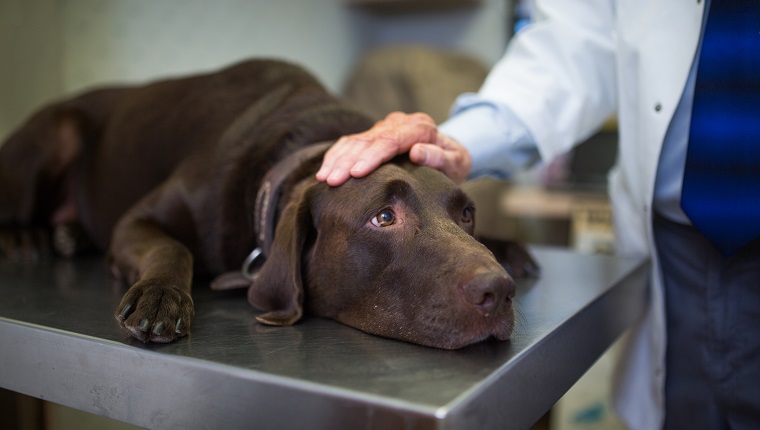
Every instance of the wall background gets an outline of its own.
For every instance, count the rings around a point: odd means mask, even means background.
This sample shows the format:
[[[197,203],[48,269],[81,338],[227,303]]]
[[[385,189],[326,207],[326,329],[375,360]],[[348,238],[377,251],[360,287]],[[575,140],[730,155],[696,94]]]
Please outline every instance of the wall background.
[[[0,140],[4,137],[35,109],[48,102],[93,86],[127,82],[139,83],[163,77],[216,69],[244,58],[266,56],[295,61],[309,68],[333,91],[339,92],[349,72],[361,54],[378,45],[408,42],[422,42],[467,52],[490,66],[502,55],[511,26],[511,0],[484,0],[473,5],[449,7],[429,6],[412,8],[395,6],[355,7],[342,0],[221,0],[213,2],[197,0],[0,0]]]

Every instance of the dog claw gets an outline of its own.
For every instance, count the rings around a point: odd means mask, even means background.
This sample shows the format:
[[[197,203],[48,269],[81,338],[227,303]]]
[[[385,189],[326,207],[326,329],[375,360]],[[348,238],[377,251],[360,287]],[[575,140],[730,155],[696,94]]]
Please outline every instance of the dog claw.
[[[179,334],[182,330],[184,326],[184,322],[182,318],[180,316],[177,321],[175,327],[175,332]]]
[[[132,309],[133,305],[134,304],[130,303],[125,306],[124,307],[119,314],[119,318],[123,321],[128,316]]]
[[[164,327],[164,323],[162,322],[158,322],[154,327],[152,331],[153,334],[158,335],[162,332]]]
[[[142,332],[147,332],[150,325],[150,321],[147,319],[142,319],[140,322],[139,326]]]

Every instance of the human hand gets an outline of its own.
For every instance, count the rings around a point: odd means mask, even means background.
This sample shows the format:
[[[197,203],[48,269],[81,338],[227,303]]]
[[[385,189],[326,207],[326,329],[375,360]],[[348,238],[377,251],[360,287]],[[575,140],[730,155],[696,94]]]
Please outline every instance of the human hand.
[[[438,131],[435,123],[430,116],[423,113],[406,114],[399,112],[393,112],[370,129],[362,133],[341,137],[326,153],[321,167],[315,177],[320,181],[325,181],[332,186],[339,186],[351,177],[361,178],[367,175],[384,163],[403,153],[409,152],[410,160],[417,164],[434,168],[441,171],[454,181],[461,184],[468,176],[470,171],[471,159],[467,150],[459,143]]]

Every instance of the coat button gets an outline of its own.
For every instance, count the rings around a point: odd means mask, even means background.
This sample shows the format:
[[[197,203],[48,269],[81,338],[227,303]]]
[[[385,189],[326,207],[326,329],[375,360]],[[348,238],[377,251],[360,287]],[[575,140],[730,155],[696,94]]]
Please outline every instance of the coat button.
[[[662,105],[660,103],[656,103],[654,107],[654,109],[656,112],[660,112],[662,108]]]

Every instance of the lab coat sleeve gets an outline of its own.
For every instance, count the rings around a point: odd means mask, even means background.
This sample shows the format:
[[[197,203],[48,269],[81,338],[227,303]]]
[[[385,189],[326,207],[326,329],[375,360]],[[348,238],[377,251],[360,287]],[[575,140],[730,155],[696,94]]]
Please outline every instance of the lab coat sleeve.
[[[522,170],[538,161],[539,156],[535,141],[526,127],[509,109],[493,103],[480,100],[476,94],[468,93],[460,96],[452,109],[453,113],[449,120],[440,125],[440,131],[462,144],[468,151],[471,157],[472,165],[470,177],[490,176],[506,180],[516,171]]]
[[[478,105],[498,106],[491,109],[491,114],[514,115],[526,128],[543,160],[548,161],[570,149],[575,144],[591,136],[615,110],[617,103],[615,45],[615,8],[612,0],[538,0],[536,4],[535,21],[512,40],[505,55],[493,68],[476,97],[466,100],[460,99],[455,106],[455,114],[464,114]],[[513,135],[496,129],[491,137],[497,141],[480,140],[484,146],[501,146],[502,151],[509,151],[514,147]],[[459,135],[459,140],[474,153],[478,152],[477,132],[474,128],[471,136]],[[489,157],[476,156],[472,167],[479,169],[478,161]],[[483,154],[493,154],[493,150],[489,148]],[[504,123],[513,121],[505,118]]]

